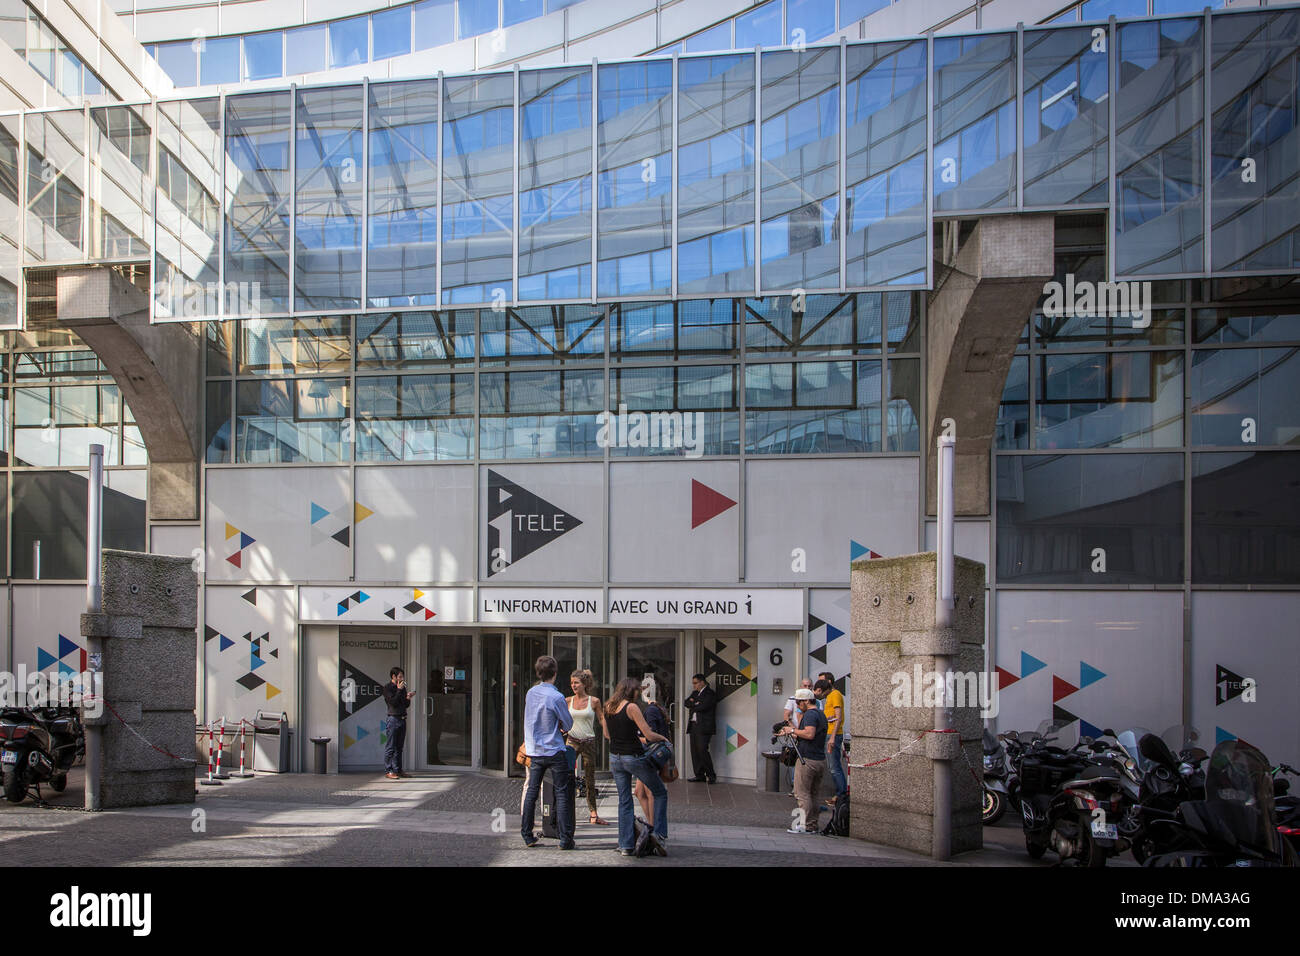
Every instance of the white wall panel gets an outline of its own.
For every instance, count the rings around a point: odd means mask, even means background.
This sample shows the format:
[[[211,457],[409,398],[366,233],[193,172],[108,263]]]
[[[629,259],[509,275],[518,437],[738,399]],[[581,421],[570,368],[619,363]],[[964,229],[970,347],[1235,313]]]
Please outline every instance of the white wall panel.
[[[474,579],[474,467],[432,465],[428,466],[370,467],[356,469],[356,580],[366,582],[407,582],[424,585],[440,582],[470,581]]]
[[[80,617],[85,609],[86,587],[79,585],[14,585],[12,589],[13,611],[13,653],[11,671],[24,666],[28,673],[43,672],[79,673],[83,670],[85,642],[80,635]]]
[[[200,722],[224,717],[237,725],[240,718],[252,719],[258,710],[287,713],[296,720],[297,655],[296,622],[292,588],[276,587],[210,586],[205,589],[205,624],[203,638],[205,693]]]

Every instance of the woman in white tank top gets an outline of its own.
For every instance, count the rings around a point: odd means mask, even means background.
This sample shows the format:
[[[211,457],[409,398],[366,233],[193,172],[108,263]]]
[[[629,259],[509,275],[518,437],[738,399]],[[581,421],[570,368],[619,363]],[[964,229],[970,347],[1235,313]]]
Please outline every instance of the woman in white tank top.
[[[589,823],[599,825],[610,825],[598,816],[595,777],[596,759],[595,722],[599,719],[604,739],[609,737],[600,700],[590,694],[595,680],[589,669],[576,670],[571,676],[570,683],[573,694],[565,700],[573,719],[573,724],[568,734],[568,743],[575,749],[582,760],[586,795],[589,809]]]

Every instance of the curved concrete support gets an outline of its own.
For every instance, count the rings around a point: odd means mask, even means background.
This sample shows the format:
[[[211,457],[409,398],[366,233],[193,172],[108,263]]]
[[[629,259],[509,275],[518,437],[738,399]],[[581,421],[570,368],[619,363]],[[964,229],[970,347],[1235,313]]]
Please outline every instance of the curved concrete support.
[[[928,301],[926,350],[928,426],[927,514],[936,513],[936,460],[932,443],[943,430],[944,419],[953,419],[956,440],[955,493],[957,515],[990,515],[990,455],[1000,401],[1016,345],[1027,319],[1054,272],[1054,216],[1050,214],[1012,214],[981,218],[950,262],[935,265],[941,282]]]
[[[92,266],[61,269],[57,277],[57,318],[61,326],[74,330],[106,366],[134,414],[149,456],[149,507],[151,520],[193,520],[198,518],[199,385],[200,381],[201,338],[193,326],[186,324],[149,325],[147,296],[109,267]]]

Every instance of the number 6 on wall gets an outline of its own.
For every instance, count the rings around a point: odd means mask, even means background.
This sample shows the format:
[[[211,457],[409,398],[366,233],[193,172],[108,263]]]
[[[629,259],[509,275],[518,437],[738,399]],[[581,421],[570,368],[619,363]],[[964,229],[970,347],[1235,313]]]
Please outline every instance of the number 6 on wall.
[[[780,666],[783,662],[783,656],[780,648],[773,648],[770,653],[769,658],[770,663],[774,666]]]

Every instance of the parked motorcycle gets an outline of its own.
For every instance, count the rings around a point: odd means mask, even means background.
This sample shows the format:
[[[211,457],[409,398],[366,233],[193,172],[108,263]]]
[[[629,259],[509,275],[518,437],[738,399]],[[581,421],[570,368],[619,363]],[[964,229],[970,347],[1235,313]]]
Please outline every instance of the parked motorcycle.
[[[1200,736],[1194,728],[1178,725],[1158,736],[1140,727],[1121,732],[1117,741],[1137,766],[1140,782],[1136,796],[1117,823],[1119,834],[1130,842],[1134,859],[1140,864],[1153,855],[1170,852],[1183,846],[1187,839],[1177,820],[1177,809],[1184,801],[1204,798],[1204,775],[1199,766],[1209,757],[1204,750],[1195,745]]]
[[[1156,855],[1145,861],[1149,866],[1219,867],[1300,866],[1295,850],[1278,829],[1273,778],[1269,762],[1259,750],[1238,740],[1227,740],[1218,745],[1211,756],[1205,774],[1205,799],[1184,801],[1178,808],[1177,821],[1188,841],[1188,847]]]
[[[1300,776],[1300,771],[1284,763],[1272,769],[1277,827],[1278,831],[1290,845],[1293,850],[1300,856],[1300,795],[1292,792],[1291,781],[1282,775]]]
[[[67,774],[79,756],[84,755],[84,734],[76,710],[71,708],[36,708],[22,712],[22,717],[11,722],[0,721],[0,732],[3,736],[3,748],[0,752],[0,765],[3,769],[3,791],[6,800],[14,804],[22,802],[31,786],[36,786],[38,798],[40,783],[47,783],[56,792],[63,792],[67,783]]]
[[[1021,750],[1016,731],[995,735],[986,730],[983,734],[983,769],[984,783],[983,806],[983,824],[987,826],[995,824],[1001,819],[1009,804],[1016,814],[1020,813],[1019,786],[1019,762]]]

